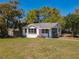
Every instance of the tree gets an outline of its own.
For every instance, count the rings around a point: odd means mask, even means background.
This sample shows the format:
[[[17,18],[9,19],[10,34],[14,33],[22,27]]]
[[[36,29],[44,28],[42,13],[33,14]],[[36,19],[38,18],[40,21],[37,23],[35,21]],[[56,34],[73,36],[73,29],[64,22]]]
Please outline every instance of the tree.
[[[27,23],[27,24],[34,23],[39,23],[40,21],[40,11],[38,10],[30,10],[27,14],[26,18],[25,19]]]
[[[79,15],[79,8],[78,8],[74,10],[73,14],[78,15]]]
[[[34,23],[35,17],[36,19],[35,13],[36,15],[35,10],[31,10],[33,11],[29,11],[27,14],[26,19],[25,17],[27,24]]]
[[[4,17],[0,16],[0,35],[1,37],[6,35],[7,34],[7,30]]]
[[[45,7],[41,9],[43,13],[43,18],[42,22],[48,23],[49,22],[54,23],[52,22],[56,22],[60,24],[62,28],[63,29],[64,29],[65,23],[64,18],[60,16],[62,15],[59,14],[59,11],[55,8],[51,8]]]
[[[77,36],[77,35],[79,31],[79,15],[71,14],[67,15],[65,18],[66,24],[66,28],[71,29],[72,35],[73,37]]]
[[[6,27],[8,32],[8,28],[15,28],[16,26],[16,24],[18,20],[16,20],[20,18],[22,14],[21,10],[19,10],[17,9],[17,5],[16,1],[11,1],[8,3],[4,3],[0,4],[0,16],[2,16],[3,17],[5,22],[4,22],[6,26],[5,29]]]
[[[64,18],[66,23],[65,28],[71,30],[72,34],[72,36],[75,36],[73,37],[77,36],[77,35],[79,32],[79,8],[78,8],[73,11],[75,12],[73,12],[70,14],[69,14]]]
[[[20,12],[21,11],[11,7],[10,4],[0,4],[0,11],[1,13],[0,14],[4,17],[7,22],[7,27],[9,27],[11,21],[12,23],[16,22],[16,17],[20,17],[22,13]],[[8,24],[9,24],[9,25],[8,26]],[[12,24],[11,23],[11,25],[12,25]]]
[[[58,13],[60,12],[55,8],[43,7],[41,8],[36,10],[32,10],[28,12],[26,18],[25,19],[27,24],[34,23],[38,23],[42,22],[46,23],[51,22],[51,23],[56,22],[60,23],[63,29],[64,27],[64,20],[63,19],[65,18],[61,17],[62,16]]]

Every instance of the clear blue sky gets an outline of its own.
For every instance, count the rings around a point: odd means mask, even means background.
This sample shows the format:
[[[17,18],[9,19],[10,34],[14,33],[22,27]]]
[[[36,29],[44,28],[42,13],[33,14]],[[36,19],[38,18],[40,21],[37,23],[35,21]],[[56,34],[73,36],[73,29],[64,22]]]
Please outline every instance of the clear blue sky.
[[[50,7],[59,9],[61,15],[67,15],[69,13],[74,11],[74,9],[79,7],[79,0],[18,0],[20,4],[19,3],[19,8],[21,8],[26,12],[32,9],[36,9],[40,8],[44,6],[49,6]],[[10,1],[8,0],[0,0],[0,3]]]

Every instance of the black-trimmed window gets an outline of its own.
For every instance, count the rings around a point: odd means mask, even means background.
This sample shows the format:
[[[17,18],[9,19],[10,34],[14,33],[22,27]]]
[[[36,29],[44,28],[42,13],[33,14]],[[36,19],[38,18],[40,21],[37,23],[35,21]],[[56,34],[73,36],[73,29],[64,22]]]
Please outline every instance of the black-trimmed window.
[[[36,34],[36,29],[34,27],[33,29],[29,29],[29,33],[32,34]]]
[[[42,29],[42,33],[49,33],[49,29]]]

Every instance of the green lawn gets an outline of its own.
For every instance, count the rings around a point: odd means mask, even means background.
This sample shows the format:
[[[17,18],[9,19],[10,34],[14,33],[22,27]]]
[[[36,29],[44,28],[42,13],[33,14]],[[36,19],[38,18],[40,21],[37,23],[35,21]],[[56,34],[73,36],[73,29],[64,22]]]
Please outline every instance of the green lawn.
[[[79,40],[69,40],[55,39],[33,39],[19,38],[9,39],[11,38],[7,39],[0,39],[0,59],[79,59]]]

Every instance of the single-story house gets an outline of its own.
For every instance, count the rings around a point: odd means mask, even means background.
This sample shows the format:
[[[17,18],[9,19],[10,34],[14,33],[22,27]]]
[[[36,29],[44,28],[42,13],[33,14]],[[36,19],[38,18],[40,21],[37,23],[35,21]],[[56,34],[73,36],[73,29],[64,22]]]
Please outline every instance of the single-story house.
[[[59,23],[33,23],[35,24],[30,24],[27,26],[23,27],[23,36],[27,37],[28,38],[38,38],[36,37],[45,38],[54,38],[62,36],[61,35],[61,27]]]

